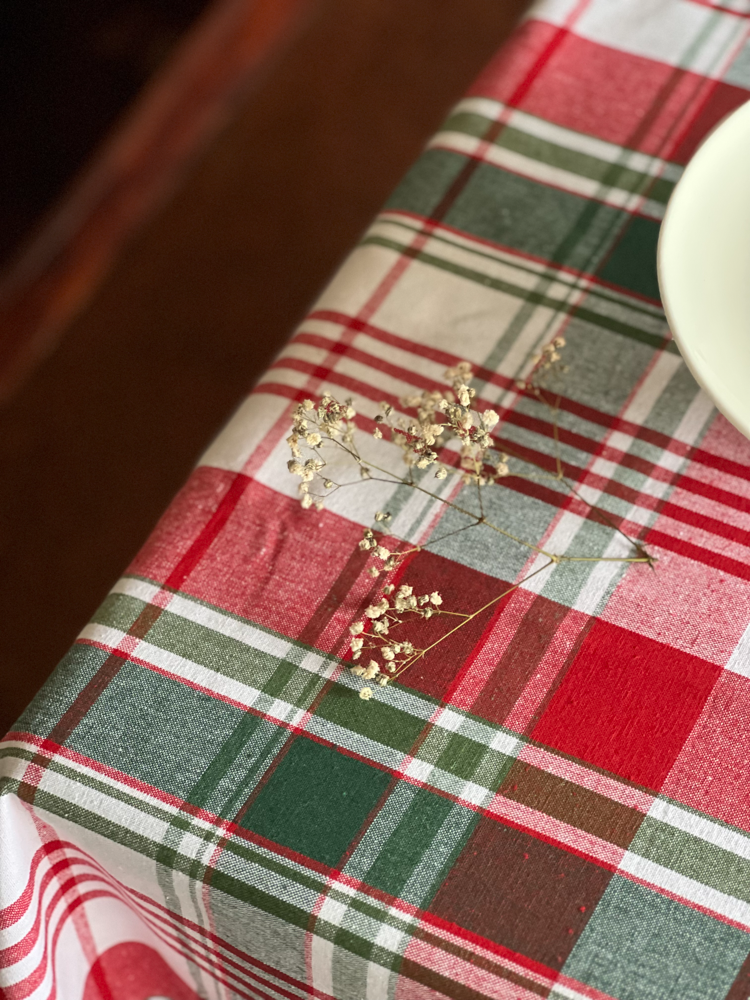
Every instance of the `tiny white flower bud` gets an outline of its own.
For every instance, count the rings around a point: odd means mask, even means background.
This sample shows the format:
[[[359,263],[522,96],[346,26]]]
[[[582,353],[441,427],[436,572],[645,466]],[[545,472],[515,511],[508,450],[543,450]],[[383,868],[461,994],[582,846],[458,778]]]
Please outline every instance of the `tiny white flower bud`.
[[[372,605],[365,609],[364,615],[372,619],[376,619],[383,615],[388,608],[388,602],[386,598],[383,598],[378,604]]]

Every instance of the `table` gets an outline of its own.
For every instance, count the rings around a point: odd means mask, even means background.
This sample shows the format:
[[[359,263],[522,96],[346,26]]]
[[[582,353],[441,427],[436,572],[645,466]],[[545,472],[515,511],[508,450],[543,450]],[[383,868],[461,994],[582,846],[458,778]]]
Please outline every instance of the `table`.
[[[750,695],[749,444],[720,417],[686,372],[659,308],[654,262],[658,226],[670,191],[699,140],[750,90],[750,13],[743,1],[718,6],[693,0],[548,0],[533,9],[416,163],[284,351],[228,424],[57,671],[1,745],[0,983],[9,997],[398,998],[741,998],[750,994],[750,815],[748,777]],[[412,485],[377,472],[401,450],[372,436],[382,400],[401,413],[403,397],[431,391],[463,359],[474,367],[477,409],[500,415],[491,431],[511,473],[485,489],[418,468]],[[395,682],[382,687],[351,672],[351,626],[380,600],[385,579],[443,599],[432,608],[473,615]],[[353,401],[372,481],[335,492],[322,510],[302,510],[286,444],[296,406],[328,394]],[[569,370],[542,403],[516,384],[528,378],[534,353],[561,336]],[[369,575],[378,554],[360,545],[365,531],[403,558],[390,577]],[[419,641],[448,620],[438,615],[409,632]],[[486,497],[471,529],[456,507],[475,509]],[[438,454],[447,465],[459,458],[450,444]]]

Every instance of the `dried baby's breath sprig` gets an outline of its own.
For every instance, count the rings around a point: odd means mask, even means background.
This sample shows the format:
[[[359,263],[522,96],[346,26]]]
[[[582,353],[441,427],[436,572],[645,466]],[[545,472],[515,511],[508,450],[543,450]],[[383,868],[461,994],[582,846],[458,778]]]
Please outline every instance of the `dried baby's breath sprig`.
[[[305,509],[315,506],[318,510],[322,509],[325,498],[341,486],[323,473],[327,463],[323,455],[323,447],[334,444],[344,448],[358,460],[362,477],[366,477],[370,471],[360,462],[354,439],[356,414],[350,398],[342,404],[326,393],[317,405],[310,399],[306,399],[294,410],[292,432],[286,440],[292,456],[287,465],[290,472],[302,479],[299,488],[301,503]],[[304,457],[303,448],[307,450],[308,457]]]
[[[466,525],[432,538],[421,547],[379,533],[390,528],[391,513],[380,509],[374,516],[375,529],[365,527],[358,547],[371,558],[366,572],[374,579],[391,574],[408,556],[451,535],[481,526],[547,560],[519,582],[471,613],[445,610],[440,593],[415,595],[410,585],[384,584],[379,596],[350,628],[351,674],[384,687],[441,642],[534,575],[561,563],[610,561],[654,565],[655,560],[641,543],[625,534],[606,512],[586,501],[565,473],[561,455],[558,425],[561,397],[551,395],[553,385],[568,370],[561,357],[566,340],[558,335],[532,358],[532,367],[527,377],[516,382],[517,391],[548,408],[554,443],[554,471],[542,460],[536,462],[523,455],[516,467],[511,444],[499,448],[496,435],[501,416],[477,399],[471,364],[463,361],[444,372],[449,388],[435,388],[400,400],[404,415],[397,415],[392,404],[384,401],[374,419],[373,437],[398,445],[406,472],[402,475],[362,457],[356,438],[355,412],[350,398],[341,404],[327,392],[318,403],[306,398],[294,411],[292,432],[287,440],[291,453],[288,470],[300,478],[299,488],[302,507],[321,509],[326,498],[341,488],[375,479],[421,492],[467,518]],[[485,516],[484,492],[510,476],[528,479],[547,479],[564,487],[597,518],[629,542],[634,554],[622,557],[556,553],[509,531]],[[452,616],[452,624],[424,648],[416,648],[405,634],[411,621]],[[438,481],[457,476],[465,488],[470,487],[475,500],[451,499],[429,487],[428,468]],[[353,465],[359,477],[345,482],[335,481],[324,453],[332,449]],[[367,700],[374,695],[370,686],[361,688],[360,697]],[[523,471],[529,464],[537,466],[538,472]]]
[[[567,345],[564,336],[557,336],[540,351],[532,356],[532,369],[527,378],[516,381],[516,387],[520,390],[530,394],[539,399],[544,389],[550,388],[554,381],[568,372],[569,368],[563,361],[561,351]]]
[[[493,409],[477,410],[473,403],[477,392],[467,384],[473,379],[473,370],[467,361],[446,370],[445,377],[452,387],[448,390],[429,390],[418,396],[405,397],[401,402],[407,408],[416,410],[416,421],[399,420],[395,425],[385,417],[379,421],[388,425],[392,440],[401,446],[405,464],[423,469],[438,462],[435,477],[444,480],[452,472],[459,472],[464,483],[475,483],[482,486],[508,475],[507,456],[493,447],[491,431],[499,423],[499,416]],[[439,455],[434,449],[445,445],[452,437],[460,441],[460,465],[458,470],[439,462]]]
[[[350,668],[353,675],[375,683],[383,687],[396,678],[414,662],[423,656],[426,650],[415,647],[409,639],[403,636],[404,626],[415,620],[428,620],[434,616],[453,614],[442,609],[443,600],[438,591],[417,596],[410,585],[403,584],[394,592],[394,585],[387,585],[381,589],[380,598],[364,609],[363,618],[350,626],[350,649],[352,664]],[[365,666],[358,662],[364,656],[369,657]],[[461,619],[468,616],[457,614]]]

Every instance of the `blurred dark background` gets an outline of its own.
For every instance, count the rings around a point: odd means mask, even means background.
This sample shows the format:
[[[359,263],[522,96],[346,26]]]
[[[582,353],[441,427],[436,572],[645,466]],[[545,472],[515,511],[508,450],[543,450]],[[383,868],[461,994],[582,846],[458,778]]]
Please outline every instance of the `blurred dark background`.
[[[44,212],[54,203],[120,114],[162,63],[170,50],[206,6],[209,0],[74,0],[5,0],[0,9],[0,149],[0,266],[7,263],[18,246]]]
[[[0,732],[11,725],[143,541],[207,444],[274,355],[446,113],[512,28],[524,5],[520,0],[301,0],[228,86],[217,49],[212,111],[217,125],[170,159],[169,135],[150,157],[163,155],[170,181],[166,195],[127,202],[131,215],[113,261],[99,272],[59,268],[66,251],[58,232],[54,258],[37,250],[48,230],[101,157],[101,149],[135,112],[148,117],[148,88],[166,81],[184,117],[201,96],[176,63],[184,45],[202,46],[201,87],[211,89],[211,31],[228,9],[262,7],[255,20],[267,26],[278,0],[49,0],[8,0],[0,12],[0,143],[0,344],[33,340],[39,311],[16,309],[20,274],[24,302],[57,296],[56,326],[3,398],[0,422]],[[94,205],[78,240],[96,257],[96,213],[106,214],[107,199]],[[227,90],[223,116],[216,109],[221,87]]]

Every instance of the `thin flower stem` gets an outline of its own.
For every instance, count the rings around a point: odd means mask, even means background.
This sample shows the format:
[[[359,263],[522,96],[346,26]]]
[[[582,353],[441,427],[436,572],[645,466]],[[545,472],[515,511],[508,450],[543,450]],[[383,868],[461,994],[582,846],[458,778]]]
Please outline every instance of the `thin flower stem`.
[[[507,478],[516,478],[528,481],[535,482],[545,481],[560,482],[560,478],[557,474],[549,473],[532,474],[526,473],[520,473],[515,471],[508,474]]]
[[[465,619],[427,647],[419,651],[412,657],[393,675],[393,679],[397,678],[415,662],[450,636],[462,628],[472,620],[521,586],[529,580],[554,564],[555,560],[551,560],[544,565],[530,573],[517,583],[493,598],[481,607],[472,613],[467,615]]]
[[[480,521],[484,518],[485,514],[483,500],[482,491],[482,487],[478,481],[476,483],[477,491],[477,495],[479,504],[480,514]]]
[[[460,513],[477,520],[475,513],[426,489],[416,482],[412,482],[396,476],[388,470],[368,461],[367,467],[378,471],[385,475],[394,477],[389,482],[397,482],[415,489],[455,510]],[[518,537],[487,520],[483,517],[480,522],[489,528],[519,544],[549,558],[557,560],[564,557],[555,556],[537,546]],[[347,453],[355,457],[348,447],[341,442],[335,442]]]
[[[609,517],[608,513],[598,506],[591,503],[581,496],[578,490],[572,482],[565,478],[564,481],[571,493],[582,503],[588,507],[590,511],[595,512],[607,523],[607,525],[624,538],[637,549],[642,549],[642,545],[628,535]]]
[[[553,417],[552,423],[555,446],[555,458],[558,478],[563,479],[563,471],[560,450],[559,432],[558,421],[560,409],[561,397],[558,395],[556,403],[552,409]]]
[[[612,562],[635,563],[650,563],[654,558],[648,555],[643,556],[623,557],[589,556],[565,556],[560,558],[570,562]]]
[[[391,478],[382,481],[377,477],[370,477],[380,481],[399,483],[417,490],[434,499],[438,500],[459,513],[472,518],[474,523],[463,527],[468,528],[481,524],[523,546],[532,550],[556,563],[562,562],[587,561],[651,562],[652,557],[647,555],[636,557],[610,557],[558,555],[526,541],[501,528],[483,517],[477,518],[475,513],[426,489],[417,483],[405,480],[383,468],[368,462],[368,467],[376,470]],[[562,480],[575,495],[591,509],[601,513],[606,520],[606,514],[583,499],[567,479]],[[618,532],[638,551],[643,551],[642,547],[612,523],[611,527]],[[354,457],[351,451],[342,442],[335,442],[341,448]],[[398,554],[404,556],[414,549]],[[355,485],[355,483],[341,485]]]
[[[556,480],[559,478],[557,474],[548,472],[542,464],[529,457],[524,457],[511,446],[504,442],[501,450],[506,453],[511,457],[528,465],[533,466],[543,471],[547,477]],[[508,475],[522,478],[527,478],[527,474],[512,472]]]
[[[558,421],[560,396],[554,408],[546,400],[542,401],[552,410],[554,417],[552,421],[553,435],[555,443],[555,461],[558,470],[556,474],[547,473],[541,476],[518,473],[511,473],[519,478],[535,481],[545,478],[561,483],[582,503],[592,512],[598,514],[610,528],[619,534],[638,551],[645,551],[641,543],[631,537],[616,524],[601,507],[586,500],[579,492],[572,480],[564,474],[560,452]],[[529,458],[519,455],[515,450],[504,444],[504,451],[523,462],[544,470],[543,466]],[[647,555],[632,561],[653,563],[653,557]],[[559,558],[569,561],[582,561],[582,557],[563,556]]]
[[[430,538],[426,545],[433,545],[443,541],[446,539],[464,531],[472,529],[482,523],[481,518],[475,520],[472,524],[468,524],[453,530],[435,538]],[[419,548],[425,547],[424,545]]]

